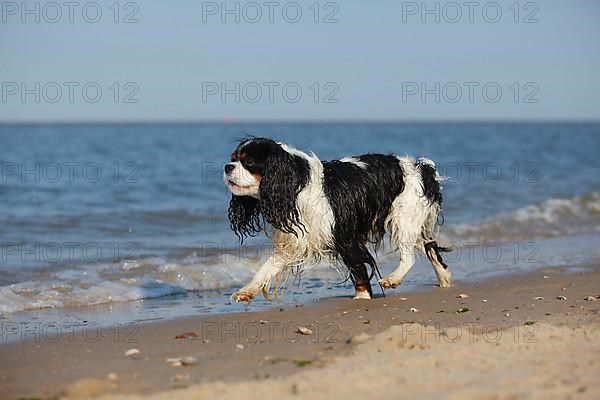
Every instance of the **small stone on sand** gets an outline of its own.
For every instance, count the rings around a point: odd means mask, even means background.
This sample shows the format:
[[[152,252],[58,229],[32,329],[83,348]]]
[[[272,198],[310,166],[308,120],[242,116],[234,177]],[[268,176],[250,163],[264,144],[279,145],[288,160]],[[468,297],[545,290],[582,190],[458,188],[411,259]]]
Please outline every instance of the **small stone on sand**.
[[[119,380],[118,379],[118,374],[114,373],[111,373],[107,374],[107,379],[113,381]]]
[[[198,363],[198,359],[196,357],[190,356],[186,356],[181,358],[181,364],[185,366],[190,366],[194,365]]]
[[[309,329],[305,327],[301,326],[300,325],[297,329],[297,332],[303,335],[311,335],[313,334],[312,330]]]
[[[131,348],[133,349],[128,349],[124,354],[129,357],[132,356],[138,355],[140,354],[140,350],[136,348]]]
[[[196,338],[199,336],[194,332],[185,332],[175,336],[175,339],[189,339]]]

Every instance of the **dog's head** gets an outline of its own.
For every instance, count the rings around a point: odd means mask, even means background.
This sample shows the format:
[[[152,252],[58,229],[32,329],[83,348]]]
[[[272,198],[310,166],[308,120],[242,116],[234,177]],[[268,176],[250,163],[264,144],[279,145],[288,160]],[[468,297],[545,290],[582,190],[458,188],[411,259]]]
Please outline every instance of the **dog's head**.
[[[225,165],[224,172],[224,181],[232,193],[229,211],[229,217],[232,228],[241,239],[247,236],[254,236],[263,229],[265,220],[275,228],[287,233],[297,233],[295,228],[300,226],[298,210],[296,204],[297,196],[308,182],[310,173],[310,168],[307,160],[300,152],[294,151],[286,145],[266,138],[251,138],[241,141],[231,156],[231,162]]]

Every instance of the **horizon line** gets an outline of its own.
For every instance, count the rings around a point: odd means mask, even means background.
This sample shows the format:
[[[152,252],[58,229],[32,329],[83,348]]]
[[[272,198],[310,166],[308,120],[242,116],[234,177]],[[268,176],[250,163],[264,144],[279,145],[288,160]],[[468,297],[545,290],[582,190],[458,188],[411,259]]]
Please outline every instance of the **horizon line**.
[[[306,120],[287,119],[277,120],[268,119],[260,120],[255,120],[110,120],[70,121],[66,120],[62,121],[47,120],[37,121],[0,121],[0,126],[31,125],[204,125],[222,125],[287,124],[299,125],[300,124],[337,124],[341,125],[364,124],[483,124],[596,124],[600,123],[600,119],[560,119],[555,120],[529,119],[500,120],[496,119],[466,120],[455,119],[447,120],[407,120],[381,119],[333,120],[320,120],[316,119]]]

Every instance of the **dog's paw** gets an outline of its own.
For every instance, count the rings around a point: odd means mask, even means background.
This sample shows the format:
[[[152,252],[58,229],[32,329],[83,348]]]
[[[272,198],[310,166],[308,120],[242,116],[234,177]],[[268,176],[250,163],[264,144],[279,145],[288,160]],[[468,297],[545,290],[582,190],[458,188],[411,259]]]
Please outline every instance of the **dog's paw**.
[[[367,299],[371,299],[371,296],[368,291],[356,291],[355,295],[353,298],[353,299],[358,300]]]
[[[452,282],[451,275],[449,274],[446,275],[438,276],[438,283],[439,287],[443,288],[447,288],[452,286]]]
[[[232,303],[237,302],[245,302],[249,303],[250,301],[256,297],[257,293],[254,293],[250,291],[242,289],[242,290],[233,293],[230,299],[231,304]]]
[[[400,285],[402,281],[391,276],[386,276],[378,281],[378,282],[382,287],[386,289],[390,289],[395,288]]]

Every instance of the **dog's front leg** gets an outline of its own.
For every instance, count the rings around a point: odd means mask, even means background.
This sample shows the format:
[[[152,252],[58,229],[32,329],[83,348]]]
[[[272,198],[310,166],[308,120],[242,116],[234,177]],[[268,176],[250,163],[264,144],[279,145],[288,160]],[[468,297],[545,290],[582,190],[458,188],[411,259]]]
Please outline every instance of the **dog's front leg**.
[[[231,301],[240,302],[249,302],[257,296],[262,291],[266,298],[269,299],[268,294],[272,278],[274,277],[284,269],[286,265],[282,260],[275,256],[270,256],[266,261],[259,269],[251,281],[241,289],[232,294]]]

